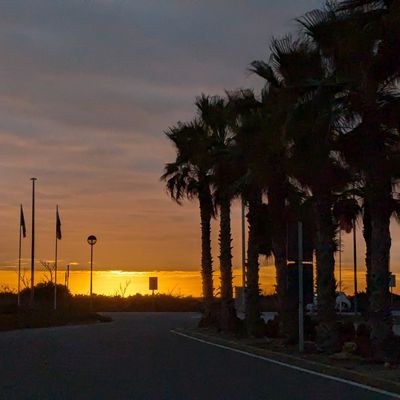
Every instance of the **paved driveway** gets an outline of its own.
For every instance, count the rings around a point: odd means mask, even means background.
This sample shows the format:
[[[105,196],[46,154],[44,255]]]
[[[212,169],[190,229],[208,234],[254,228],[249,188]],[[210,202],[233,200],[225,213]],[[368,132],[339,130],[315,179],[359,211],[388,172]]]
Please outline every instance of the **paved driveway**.
[[[343,383],[337,382],[298,371],[175,335],[169,331],[176,327],[190,327],[197,323],[198,315],[189,313],[112,313],[113,323],[6,332],[0,333],[0,398],[6,400],[29,399],[41,400],[50,399],[111,399],[177,399],[181,400],[200,399],[210,400],[261,399],[265,400],[328,399],[374,400],[387,399],[391,397]]]

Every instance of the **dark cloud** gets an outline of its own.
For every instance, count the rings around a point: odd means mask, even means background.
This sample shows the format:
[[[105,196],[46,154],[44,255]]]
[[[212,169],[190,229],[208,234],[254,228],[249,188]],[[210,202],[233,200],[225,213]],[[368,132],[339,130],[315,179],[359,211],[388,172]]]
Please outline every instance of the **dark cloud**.
[[[166,122],[173,121],[181,115],[186,116],[195,95],[202,91],[220,91],[224,88],[245,85],[244,72],[249,62],[266,54],[268,40],[273,33],[282,34],[293,17],[302,13],[305,7],[312,7],[318,1],[275,1],[271,2],[249,1],[245,2],[147,1],[56,1],[52,0],[31,2],[12,0],[2,2],[2,15],[0,19],[0,51],[3,56],[0,69],[1,104],[11,107],[16,114],[35,119],[55,120],[62,124],[113,130],[137,130],[158,134]]]

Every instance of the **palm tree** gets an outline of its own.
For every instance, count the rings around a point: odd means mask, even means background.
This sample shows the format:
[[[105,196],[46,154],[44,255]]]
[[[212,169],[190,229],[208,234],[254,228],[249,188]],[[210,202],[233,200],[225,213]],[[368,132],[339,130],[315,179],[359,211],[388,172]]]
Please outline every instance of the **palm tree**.
[[[211,190],[211,162],[210,151],[211,147],[210,138],[207,132],[197,120],[193,122],[186,124],[179,123],[165,132],[166,136],[171,140],[175,147],[177,154],[175,162],[166,164],[164,172],[161,179],[166,181],[167,190],[173,199],[180,205],[183,198],[187,198],[190,200],[197,198],[199,202],[201,226],[201,258],[202,290],[203,294],[205,311],[202,321],[203,324],[209,324],[214,322],[215,316],[212,309],[214,296],[213,293],[213,277],[211,247],[211,218],[214,217],[214,211]]]
[[[310,136],[307,145],[302,147],[305,132],[300,130],[296,132],[297,138],[293,152],[294,175],[302,185],[309,189],[314,206],[314,213],[316,233],[315,241],[316,251],[318,314],[317,340],[322,348],[333,350],[337,345],[335,302],[334,254],[336,250],[335,238],[337,226],[333,217],[333,206],[337,192],[344,187],[344,171],[332,156],[328,150],[330,139],[326,140],[328,145],[324,148],[314,139],[325,132],[329,135],[330,131],[327,126],[323,127],[316,124],[315,129]],[[311,148],[315,157],[306,159],[308,152]],[[299,114],[295,119],[299,122]],[[310,143],[314,141],[315,147]],[[306,123],[311,123],[312,118]]]
[[[232,241],[231,230],[231,203],[237,192],[235,184],[237,177],[237,170],[232,154],[232,134],[229,128],[229,122],[230,114],[226,102],[223,98],[216,96],[211,97],[209,96],[201,95],[196,101],[199,118],[212,141],[212,182],[214,189],[214,201],[219,210],[220,222],[219,240],[220,250],[221,294],[221,305],[220,326],[221,330],[228,331],[235,330],[237,326],[237,319],[233,301],[232,272],[232,250],[231,245]]]
[[[273,115],[272,124],[280,134],[280,151],[274,150],[279,161],[275,164],[285,168],[274,168],[274,175],[269,183],[268,196],[269,204],[274,215],[279,217],[281,221],[274,224],[273,245],[276,261],[281,264],[277,268],[278,290],[287,287],[286,223],[285,217],[285,204],[289,193],[287,181],[289,160],[291,165],[291,175],[313,197],[316,228],[317,289],[318,297],[319,340],[321,347],[334,348],[336,344],[335,325],[335,283],[334,274],[335,228],[332,212],[334,193],[343,182],[338,182],[338,174],[343,175],[343,168],[332,154],[334,109],[333,102],[336,87],[327,83],[326,72],[319,53],[309,42],[299,40],[295,41],[288,36],[280,40],[273,40],[271,47],[271,58],[269,64],[261,62],[252,63],[256,72],[270,81],[271,100],[270,105]],[[286,301],[292,312],[287,314],[293,316],[295,309],[295,302],[290,301],[290,296],[286,294]],[[291,317],[292,324],[288,324],[289,332],[293,332],[295,318]],[[281,227],[275,233],[275,226]]]
[[[266,83],[262,92],[260,109],[261,127],[261,137],[262,143],[259,145],[265,155],[257,168],[263,172],[264,187],[267,193],[270,224],[273,228],[270,233],[271,237],[271,247],[275,262],[277,282],[276,286],[279,302],[280,329],[282,334],[292,341],[297,339],[297,305],[293,299],[293,293],[289,292],[288,287],[287,238],[287,214],[286,205],[291,188],[287,174],[288,144],[285,126],[293,96],[284,90],[285,82],[277,72],[274,61],[271,65],[263,61],[252,61],[250,70],[264,79]]]
[[[333,217],[333,206],[336,194],[345,188],[348,178],[348,174],[345,166],[334,150],[337,137],[335,127],[341,111],[336,102],[338,86],[331,76],[322,59],[318,48],[308,41],[294,40],[288,36],[280,40],[275,40],[273,44],[272,61],[284,84],[284,92],[290,100],[288,117],[285,128],[290,147],[290,160],[292,167],[291,175],[307,190],[313,199],[316,234],[315,238],[317,274],[318,318],[317,340],[322,348],[333,350],[338,347],[336,326],[335,299],[334,256],[336,248],[335,238],[337,227]]]
[[[258,101],[251,90],[240,90],[242,91],[228,93],[229,106],[232,111],[231,127],[234,132],[234,145],[233,150],[236,154],[236,164],[240,174],[238,184],[242,199],[248,206],[248,212],[247,217],[249,226],[248,231],[248,247],[247,252],[246,287],[245,317],[247,332],[251,335],[261,335],[264,323],[261,318],[260,304],[259,269],[259,256],[262,252],[265,256],[270,254],[270,245],[265,237],[266,232],[263,228],[263,210],[262,197],[265,187],[265,157],[266,153],[264,139],[265,132],[264,128],[265,120],[262,115],[262,103]]]
[[[398,61],[400,30],[398,20],[400,14],[399,3],[395,1],[347,0],[339,3],[337,7],[308,14],[302,22],[307,32],[319,46],[324,55],[328,60],[337,80],[344,84],[341,99],[346,114],[343,122],[341,144],[341,149],[347,161],[365,180],[365,197],[367,208],[365,234],[370,241],[368,285],[369,299],[369,322],[371,329],[371,337],[375,356],[379,358],[384,356],[384,350],[392,336],[392,323],[390,313],[390,295],[388,286],[391,239],[389,230],[393,201],[392,187],[398,174],[398,146],[400,139],[398,124],[398,89],[396,82],[400,73],[400,65]]]

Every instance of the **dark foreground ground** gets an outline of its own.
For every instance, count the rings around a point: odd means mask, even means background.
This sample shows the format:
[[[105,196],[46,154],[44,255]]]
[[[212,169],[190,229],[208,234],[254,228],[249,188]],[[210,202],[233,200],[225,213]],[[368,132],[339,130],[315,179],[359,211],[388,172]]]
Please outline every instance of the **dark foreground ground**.
[[[114,321],[110,323],[4,332],[0,333],[0,399],[114,399],[146,400],[157,399],[206,399],[249,399],[278,400],[349,399],[375,400],[395,398],[386,395],[298,371],[175,335],[169,331],[175,327],[186,328],[194,326],[198,320],[198,315],[191,313],[112,313]]]

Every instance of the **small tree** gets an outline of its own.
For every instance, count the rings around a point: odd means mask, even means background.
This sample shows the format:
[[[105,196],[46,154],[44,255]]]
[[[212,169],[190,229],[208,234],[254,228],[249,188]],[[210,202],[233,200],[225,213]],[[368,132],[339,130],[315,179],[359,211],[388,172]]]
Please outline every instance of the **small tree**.
[[[129,280],[126,280],[124,285],[121,284],[123,283],[120,283],[119,288],[118,292],[117,290],[117,295],[123,297],[121,298],[125,298],[126,294],[128,288],[131,283],[131,282],[130,278]]]
[[[55,271],[55,264],[48,261],[40,260],[40,264],[44,273],[44,282],[47,283],[49,282],[53,283],[54,281],[53,279]]]
[[[30,281],[28,276],[27,275],[25,270],[22,270],[20,276],[20,282],[23,290],[24,289],[30,287]],[[18,274],[18,271],[15,272]]]

